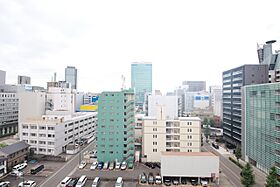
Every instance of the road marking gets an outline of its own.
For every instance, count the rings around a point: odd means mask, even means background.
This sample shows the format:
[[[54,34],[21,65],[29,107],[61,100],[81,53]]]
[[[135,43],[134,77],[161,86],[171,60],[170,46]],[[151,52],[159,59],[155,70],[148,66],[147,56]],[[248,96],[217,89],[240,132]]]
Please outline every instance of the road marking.
[[[88,145],[83,149],[76,155],[71,159],[67,162],[66,163],[63,167],[62,167],[56,172],[41,184],[38,185],[41,186],[42,186],[50,180],[55,176],[58,174],[56,173],[58,173],[62,170],[71,162],[79,156],[81,155],[79,154],[83,154],[84,151],[89,148],[90,145],[91,147],[91,144]],[[75,166],[75,169],[77,166],[79,165]],[[92,143],[94,143],[93,141]]]

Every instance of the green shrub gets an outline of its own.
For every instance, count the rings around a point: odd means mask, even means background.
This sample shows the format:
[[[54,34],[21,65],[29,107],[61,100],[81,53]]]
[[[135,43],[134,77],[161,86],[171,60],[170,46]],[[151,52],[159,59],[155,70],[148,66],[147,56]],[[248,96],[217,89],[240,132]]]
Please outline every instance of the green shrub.
[[[242,169],[243,169],[244,166],[237,161],[231,157],[229,157],[229,160],[233,162],[235,164]]]

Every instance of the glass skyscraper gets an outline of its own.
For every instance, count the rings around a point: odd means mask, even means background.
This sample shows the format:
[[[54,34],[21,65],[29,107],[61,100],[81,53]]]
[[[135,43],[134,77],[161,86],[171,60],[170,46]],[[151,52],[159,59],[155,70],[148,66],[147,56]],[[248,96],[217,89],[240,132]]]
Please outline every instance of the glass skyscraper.
[[[67,68],[65,68],[65,81],[71,84],[71,88],[73,89],[77,89],[77,69],[75,67],[71,66],[67,66]]]
[[[131,66],[131,86],[135,91],[135,96],[136,106],[143,107],[145,95],[145,93],[151,93],[152,91],[152,64],[143,62],[144,63],[132,63]]]

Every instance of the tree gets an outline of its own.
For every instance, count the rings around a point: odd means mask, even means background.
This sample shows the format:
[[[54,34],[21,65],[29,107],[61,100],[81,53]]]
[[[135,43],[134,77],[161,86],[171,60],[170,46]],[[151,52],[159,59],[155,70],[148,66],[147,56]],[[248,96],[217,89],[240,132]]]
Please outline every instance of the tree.
[[[241,173],[241,183],[246,187],[250,187],[254,185],[255,183],[255,176],[254,176],[252,168],[250,164],[248,162],[242,170]]]
[[[210,129],[208,124],[207,124],[204,132],[206,138],[206,142],[209,138],[210,134]]]
[[[211,118],[208,122],[211,127],[215,126],[215,122],[213,118]]]
[[[208,123],[208,118],[204,118],[203,123],[203,125],[207,125]]]
[[[238,145],[235,151],[235,156],[238,162],[239,162],[239,160],[242,156],[240,145],[239,147]]]
[[[266,181],[266,185],[264,186],[269,187],[280,187],[280,184],[278,180],[276,179],[278,178],[277,171],[276,167],[273,166],[270,170],[269,175],[267,175]]]

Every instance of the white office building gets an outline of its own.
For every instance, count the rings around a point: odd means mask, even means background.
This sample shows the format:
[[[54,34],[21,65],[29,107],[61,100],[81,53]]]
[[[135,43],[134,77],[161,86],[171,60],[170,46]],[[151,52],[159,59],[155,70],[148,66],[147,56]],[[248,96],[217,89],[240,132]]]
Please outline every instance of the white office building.
[[[222,115],[222,90],[221,86],[210,86],[210,94],[211,100],[210,104],[213,109],[213,112],[215,116],[217,116],[221,117]]]
[[[143,107],[147,109],[146,113],[148,117],[149,116],[156,116],[158,106],[159,107],[165,107],[166,109],[166,118],[169,119],[173,119],[177,117],[178,117],[178,96],[164,96],[157,94],[159,95],[154,94],[156,95],[148,95],[146,99],[145,105],[147,105],[147,107]]]
[[[196,117],[180,117],[176,119],[167,119],[165,113],[165,107],[158,107],[157,113],[157,117],[145,117],[143,125],[143,152],[142,154],[147,162],[160,162],[160,157],[161,152],[165,151],[170,152],[200,152],[201,148],[201,122],[200,118]]]
[[[71,115],[44,115],[38,119],[30,119],[26,120],[20,124],[21,128],[20,140],[22,140],[29,144],[31,149],[33,150],[35,154],[54,155],[58,155],[66,151],[66,147],[68,144],[72,144],[76,141],[81,140],[79,139],[86,136],[88,137],[93,136],[95,132],[96,122],[96,113],[86,112],[88,113],[75,113]]]

